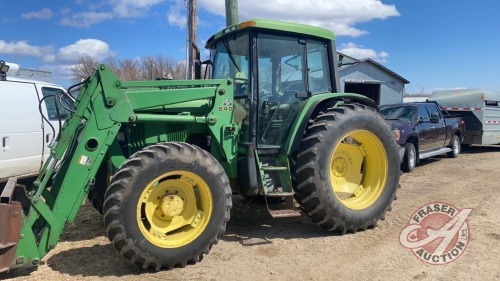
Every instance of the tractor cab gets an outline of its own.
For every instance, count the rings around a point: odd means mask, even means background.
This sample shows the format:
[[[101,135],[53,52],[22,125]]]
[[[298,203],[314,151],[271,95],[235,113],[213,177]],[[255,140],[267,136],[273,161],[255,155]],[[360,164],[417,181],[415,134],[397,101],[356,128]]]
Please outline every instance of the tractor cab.
[[[336,59],[333,33],[327,30],[306,25],[265,20],[252,20],[226,28],[209,39],[206,47],[211,51],[209,63],[212,67],[210,72],[213,79],[223,79],[232,78],[234,82],[234,122],[240,123],[240,134],[238,146],[238,177],[233,188],[247,196],[262,194],[266,198],[272,196],[286,199],[287,211],[277,211],[269,210],[273,217],[298,215],[293,209],[293,192],[288,157],[290,140],[300,140],[302,136],[296,137],[291,131],[306,118],[299,118],[300,114],[307,111],[305,104],[312,96],[333,93],[338,91],[337,75],[334,60]]]
[[[335,52],[333,34],[323,29],[292,23],[287,23],[262,20],[252,20],[226,28],[207,41],[207,48],[211,50],[210,61],[212,65],[211,75],[213,79],[233,78],[235,85],[235,101],[239,104],[235,106],[235,120],[242,119],[240,144],[251,143],[257,150],[280,150],[287,139],[288,132],[304,100],[314,95],[333,92],[337,92],[336,76],[332,66]]]

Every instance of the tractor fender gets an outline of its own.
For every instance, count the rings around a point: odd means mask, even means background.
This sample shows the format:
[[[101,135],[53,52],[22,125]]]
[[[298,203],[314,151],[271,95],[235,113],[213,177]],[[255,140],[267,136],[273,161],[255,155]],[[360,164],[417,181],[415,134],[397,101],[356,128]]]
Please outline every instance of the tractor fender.
[[[375,102],[363,95],[347,93],[328,93],[326,94],[320,94],[312,96],[305,101],[299,112],[291,129],[284,147],[285,154],[290,155],[296,151],[300,146],[303,134],[308,126],[310,120],[313,118],[323,109],[334,106],[337,102],[362,104],[375,109],[378,111],[378,107]]]

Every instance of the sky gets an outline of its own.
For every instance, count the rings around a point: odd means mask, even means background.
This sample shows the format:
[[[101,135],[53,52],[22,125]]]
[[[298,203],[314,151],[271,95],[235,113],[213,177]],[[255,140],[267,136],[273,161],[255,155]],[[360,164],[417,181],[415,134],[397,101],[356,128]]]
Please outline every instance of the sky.
[[[310,0],[306,1],[288,0],[267,1],[261,0],[238,0],[239,21],[256,18],[291,21],[315,25],[332,30],[336,36],[336,44],[339,51],[359,59],[372,58],[411,82],[405,87],[408,93],[428,93],[440,89],[477,88],[500,90],[500,1],[496,0],[421,0],[417,1],[375,0]],[[90,1],[84,0],[26,1],[0,1],[0,60],[19,64],[23,68],[52,71],[49,81],[67,86],[71,85],[70,74],[79,57],[86,55],[99,59],[114,56],[120,59],[150,56],[161,54],[179,61],[186,59],[186,0],[108,0]],[[225,0],[198,0],[198,45],[204,47],[205,40],[225,26]],[[202,59],[207,58],[209,52],[203,51]]]

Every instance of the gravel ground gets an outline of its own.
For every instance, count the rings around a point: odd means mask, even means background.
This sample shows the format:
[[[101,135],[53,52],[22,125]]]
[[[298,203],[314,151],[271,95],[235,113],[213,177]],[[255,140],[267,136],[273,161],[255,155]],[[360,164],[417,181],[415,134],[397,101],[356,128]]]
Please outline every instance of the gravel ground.
[[[110,244],[105,234],[101,216],[87,203],[83,205],[75,223],[67,227],[56,249],[49,253],[38,268],[31,270],[19,270],[0,277],[9,280],[127,280],[223,280],[449,280],[500,280],[500,219],[499,179],[500,167],[500,146],[471,147],[456,159],[437,157],[423,161],[412,173],[403,175],[398,193],[398,200],[394,202],[392,211],[387,214],[385,221],[381,221],[375,229],[342,236],[331,235],[314,224],[304,215],[296,218],[272,219],[268,216],[264,206],[253,203],[245,203],[237,195],[233,198],[234,206],[227,232],[201,263],[184,268],[158,272],[142,271],[130,264],[119,255]],[[399,234],[408,223],[411,216],[419,207],[432,202],[446,202],[459,209],[472,208],[472,212],[468,219],[470,239],[466,250],[457,261],[441,266],[425,264],[399,243]]]

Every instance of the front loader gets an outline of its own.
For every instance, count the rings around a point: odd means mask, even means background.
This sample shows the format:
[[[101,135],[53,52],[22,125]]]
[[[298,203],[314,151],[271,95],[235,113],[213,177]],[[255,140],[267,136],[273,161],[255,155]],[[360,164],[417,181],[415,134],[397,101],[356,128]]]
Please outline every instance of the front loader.
[[[398,148],[390,128],[379,115],[373,101],[361,95],[340,93],[334,35],[328,30],[299,24],[262,20],[252,20],[223,29],[208,40],[207,47],[211,52],[210,59],[202,63],[204,75],[212,80],[176,81],[167,80],[145,81],[120,81],[105,65],[100,65],[92,76],[79,85],[79,93],[71,104],[60,97],[53,97],[71,113],[51,148],[51,154],[30,191],[19,185],[13,177],[0,191],[0,273],[21,267],[39,264],[46,253],[55,247],[66,224],[73,222],[84,199],[88,197],[96,209],[102,212],[109,239],[122,256],[141,267],[156,269],[182,267],[200,261],[225,231],[230,215],[232,193],[237,192],[246,197],[263,196],[272,217],[285,217],[301,215],[295,208],[296,201],[303,212],[324,229],[343,234],[373,228],[390,208],[399,183],[399,158]]]

